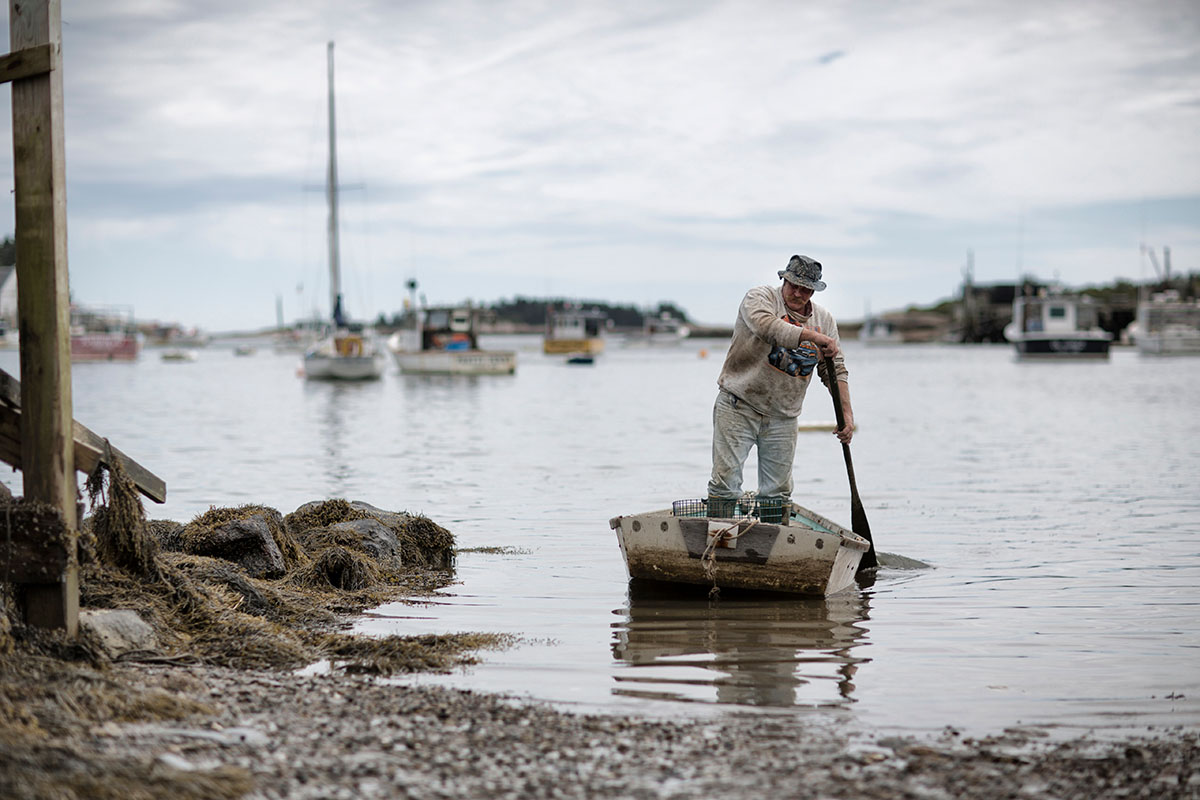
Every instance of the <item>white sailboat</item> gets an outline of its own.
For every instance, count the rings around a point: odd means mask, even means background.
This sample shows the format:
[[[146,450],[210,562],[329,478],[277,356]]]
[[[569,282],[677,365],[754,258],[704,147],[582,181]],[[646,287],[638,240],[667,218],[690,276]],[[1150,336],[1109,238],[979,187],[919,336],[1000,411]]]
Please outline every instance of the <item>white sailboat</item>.
[[[328,66],[328,117],[329,149],[326,191],[329,211],[328,222],[328,236],[332,322],[332,333],[307,350],[304,357],[304,372],[307,379],[340,380],[378,379],[382,374],[386,363],[386,355],[369,330],[347,321],[342,306],[338,233],[338,187],[334,90],[334,43],[329,41],[327,50]]]

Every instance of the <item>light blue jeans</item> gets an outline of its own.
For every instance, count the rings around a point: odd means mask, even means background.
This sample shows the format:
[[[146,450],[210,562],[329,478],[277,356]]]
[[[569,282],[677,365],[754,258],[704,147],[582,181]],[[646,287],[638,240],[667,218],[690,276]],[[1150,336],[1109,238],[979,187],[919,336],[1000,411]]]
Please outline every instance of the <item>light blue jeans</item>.
[[[758,494],[760,498],[779,497],[790,503],[792,488],[792,473],[798,430],[797,419],[765,416],[752,409],[739,399],[721,389],[714,404],[713,421],[712,475],[708,487],[709,498],[733,499],[741,497],[744,464],[752,447],[758,447]]]

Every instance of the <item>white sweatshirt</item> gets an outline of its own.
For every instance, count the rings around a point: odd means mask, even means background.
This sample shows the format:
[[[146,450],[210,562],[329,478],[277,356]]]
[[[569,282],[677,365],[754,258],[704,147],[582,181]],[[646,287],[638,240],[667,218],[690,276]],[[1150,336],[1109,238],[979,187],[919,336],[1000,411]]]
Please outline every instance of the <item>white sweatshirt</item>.
[[[763,415],[773,417],[798,417],[812,376],[790,375],[768,363],[768,357],[775,346],[791,349],[799,346],[802,327],[830,336],[840,344],[836,321],[828,311],[815,303],[810,303],[810,312],[807,317],[787,310],[780,285],[755,287],[746,294],[740,306],[731,341],[718,381],[720,388],[735,396]],[[834,359],[838,380],[847,380],[848,373],[841,352]],[[821,357],[816,367],[823,383],[828,384],[824,361]]]

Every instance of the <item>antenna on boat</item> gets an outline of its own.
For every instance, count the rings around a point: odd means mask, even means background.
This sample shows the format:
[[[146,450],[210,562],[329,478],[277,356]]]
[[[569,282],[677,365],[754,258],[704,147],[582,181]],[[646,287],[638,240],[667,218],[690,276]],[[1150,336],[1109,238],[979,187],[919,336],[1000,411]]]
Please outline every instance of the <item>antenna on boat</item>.
[[[340,265],[338,231],[338,180],[336,150],[336,131],[334,85],[334,42],[329,40],[327,48],[328,90],[328,140],[329,148],[326,193],[329,211],[328,226],[329,263],[331,275],[331,308],[336,324],[340,324],[341,306]]]

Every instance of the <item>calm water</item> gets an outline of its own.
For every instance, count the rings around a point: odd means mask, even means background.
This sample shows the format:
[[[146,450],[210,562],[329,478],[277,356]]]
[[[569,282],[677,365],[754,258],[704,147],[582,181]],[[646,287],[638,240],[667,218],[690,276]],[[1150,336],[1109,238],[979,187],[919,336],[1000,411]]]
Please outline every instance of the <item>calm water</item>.
[[[148,508],[150,516],[185,521],[209,507],[261,503],[284,511],[325,496],[361,499],[383,508],[425,513],[454,532],[461,548],[504,547],[507,553],[462,553],[456,583],[427,604],[384,606],[359,625],[369,632],[505,631],[523,636],[522,646],[484,656],[484,664],[449,676],[413,679],[546,700],[580,709],[653,714],[806,713],[849,725],[925,731],[951,726],[977,733],[1036,723],[1067,732],[1200,724],[1200,359],[1153,360],[1119,349],[1108,363],[1016,364],[1008,347],[847,348],[859,431],[852,448],[859,487],[879,549],[929,562],[930,571],[883,570],[874,585],[826,600],[697,599],[631,594],[609,518],[703,495],[708,474],[711,408],[724,342],[689,342],[677,349],[622,349],[614,343],[595,366],[572,366],[540,355],[540,340],[517,338],[486,343],[520,349],[517,375],[474,379],[401,376],[392,368],[380,382],[357,385],[314,384],[297,377],[298,357],[261,350],[249,358],[212,346],[195,363],[166,363],[151,349],[135,364],[75,364],[75,416],[167,480],[169,503]],[[802,433],[796,500],[848,525],[849,496],[840,447],[829,433]],[[833,420],[829,395],[814,387],[804,418]],[[16,353],[6,351],[0,365],[15,373]],[[19,473],[3,478],[19,494]]]

